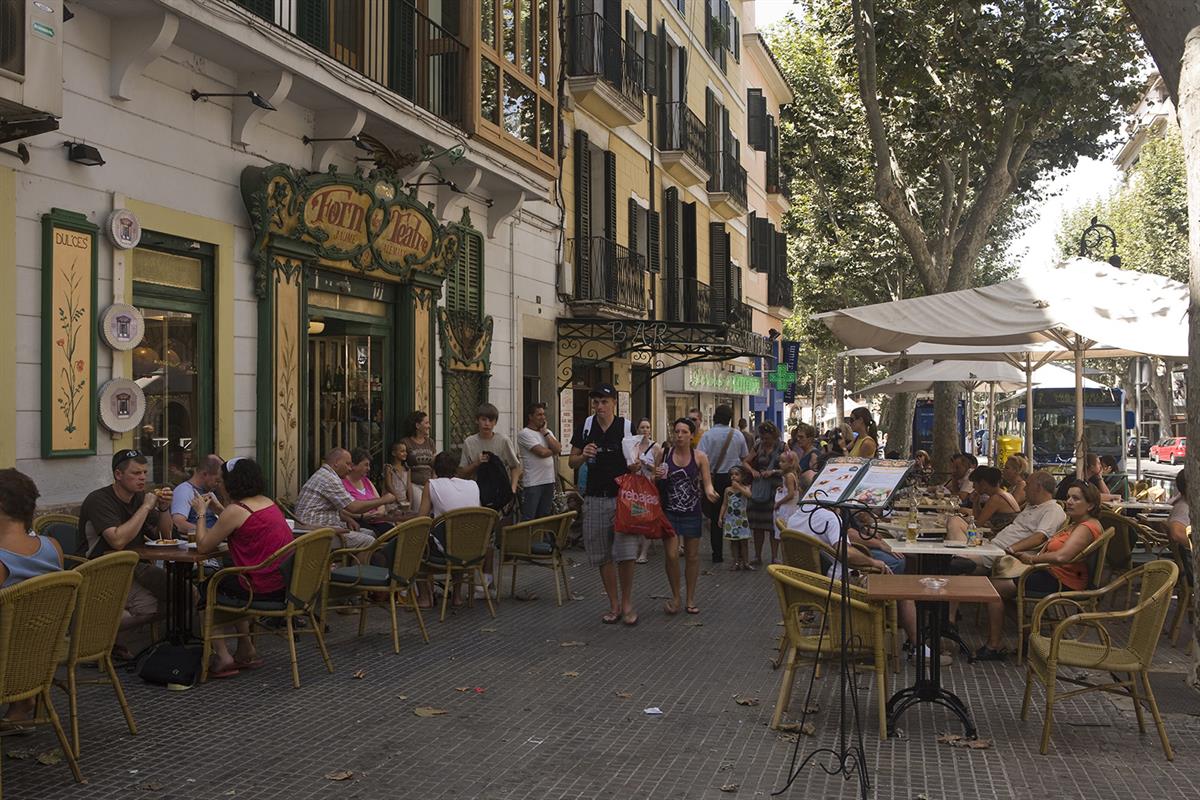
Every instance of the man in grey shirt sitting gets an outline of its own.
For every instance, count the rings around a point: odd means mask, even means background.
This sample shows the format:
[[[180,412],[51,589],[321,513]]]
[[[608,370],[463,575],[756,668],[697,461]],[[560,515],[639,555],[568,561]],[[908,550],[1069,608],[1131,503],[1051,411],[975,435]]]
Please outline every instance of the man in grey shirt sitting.
[[[730,426],[732,419],[732,408],[727,405],[718,405],[714,412],[712,428],[704,432],[697,448],[706,455],[709,461],[713,488],[722,499],[725,491],[730,485],[730,469],[741,462],[748,453],[745,437]],[[722,529],[719,523],[721,500],[714,504],[705,501],[705,509],[709,522],[712,564],[722,563],[724,543]]]
[[[1027,506],[1019,512],[1011,524],[1002,529],[990,541],[1002,549],[1010,547],[1037,532],[1046,540],[1063,527],[1067,519],[1065,511],[1054,499],[1056,483],[1054,477],[1045,471],[1035,471],[1026,481]],[[954,557],[950,569],[953,574],[990,574],[994,558],[974,555],[970,558]]]

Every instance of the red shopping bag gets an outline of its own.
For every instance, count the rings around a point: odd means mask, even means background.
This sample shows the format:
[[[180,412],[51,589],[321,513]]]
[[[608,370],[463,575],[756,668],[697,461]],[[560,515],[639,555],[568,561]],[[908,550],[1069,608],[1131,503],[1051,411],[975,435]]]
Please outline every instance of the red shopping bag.
[[[675,533],[665,516],[657,488],[649,479],[640,474],[627,473],[614,479],[619,486],[617,508],[614,529],[617,533],[632,535],[640,535],[646,538],[657,539],[673,537]]]

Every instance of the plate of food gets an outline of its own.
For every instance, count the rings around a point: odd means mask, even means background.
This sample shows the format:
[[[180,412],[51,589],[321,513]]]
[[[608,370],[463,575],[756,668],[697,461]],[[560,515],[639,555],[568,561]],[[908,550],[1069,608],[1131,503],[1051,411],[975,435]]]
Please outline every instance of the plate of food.
[[[145,544],[148,546],[157,547],[178,547],[187,543],[183,540],[171,538],[172,539],[146,540]]]

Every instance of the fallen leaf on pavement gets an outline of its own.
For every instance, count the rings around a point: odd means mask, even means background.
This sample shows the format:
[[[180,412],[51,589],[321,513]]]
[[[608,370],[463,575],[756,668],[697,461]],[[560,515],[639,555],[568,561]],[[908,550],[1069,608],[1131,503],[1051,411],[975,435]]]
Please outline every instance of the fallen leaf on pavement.
[[[778,727],[779,731],[795,733],[800,733],[807,736],[814,736],[816,731],[814,723],[806,722],[801,725],[797,723],[781,723]]]
[[[690,621],[685,623],[685,626],[690,627],[700,627],[704,626],[704,623],[699,621]]]
[[[721,764],[718,769],[719,772],[727,771],[733,769],[733,763],[726,762]]]
[[[649,599],[658,600],[667,600],[671,599],[671,595],[659,594],[651,594]]]
[[[37,762],[44,765],[53,765],[61,763],[63,756],[62,751],[58,749],[54,749],[39,753],[36,757]]]
[[[398,699],[402,700],[406,700],[408,699],[408,695],[397,695]]]
[[[816,714],[820,712],[820,707],[818,703],[814,701],[806,705],[804,713],[807,714]]]
[[[444,715],[448,713],[446,710],[427,706],[414,708],[414,714],[420,717],[426,718]]]
[[[470,690],[471,687],[467,686],[463,686],[459,687],[455,687],[455,691],[462,692],[464,693]]]
[[[564,641],[560,643],[560,647],[579,647],[586,646],[588,643],[581,641]]]
[[[739,788],[739,784],[733,783],[726,783],[720,787],[720,791],[728,793],[736,793]]]
[[[491,627],[480,628],[480,632],[491,633],[497,632],[497,628]]]
[[[735,696],[735,703],[741,706],[755,706],[759,705],[759,699],[750,697]]]
[[[710,570],[707,569],[700,572],[701,575],[706,576],[710,576],[714,573]]]
[[[33,757],[35,754],[34,750],[30,748],[5,748],[5,753],[9,759],[23,760]]]
[[[148,781],[138,785],[138,788],[149,791],[158,791],[163,788],[163,784],[156,781]]]
[[[947,744],[953,747],[972,749],[989,749],[992,745],[992,739],[969,738],[955,734],[943,734],[936,737],[936,742]]]
[[[353,673],[352,677],[355,679],[361,679],[365,678],[366,673],[366,669],[359,669]]]
[[[569,671],[561,673],[563,677],[574,678],[579,678],[580,673],[576,671]]]
[[[346,770],[337,770],[325,774],[325,779],[333,781],[345,781],[353,778],[353,772]]]
[[[631,699],[633,695],[628,692],[619,691],[615,692],[615,696],[621,699]]]

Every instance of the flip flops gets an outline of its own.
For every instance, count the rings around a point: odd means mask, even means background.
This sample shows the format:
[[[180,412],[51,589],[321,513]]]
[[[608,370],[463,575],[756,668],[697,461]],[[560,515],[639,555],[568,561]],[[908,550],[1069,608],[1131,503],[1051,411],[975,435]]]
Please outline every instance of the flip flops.
[[[619,614],[610,612],[603,615],[601,619],[603,624],[616,624],[621,618]]]
[[[215,679],[222,679],[235,677],[241,672],[235,665],[231,665],[223,669],[217,670],[212,670],[208,673],[208,677]]]
[[[624,614],[622,617],[622,622],[627,626],[636,626],[639,620],[637,612]]]
[[[256,658],[249,661],[239,661],[235,659],[233,666],[235,670],[244,670],[251,671],[259,669],[266,665],[262,658]]]
[[[690,605],[686,607],[686,613],[693,615],[700,613],[700,609],[695,606]]]

